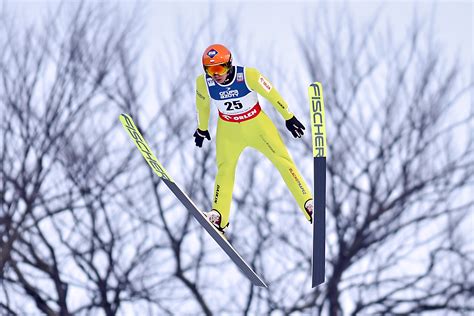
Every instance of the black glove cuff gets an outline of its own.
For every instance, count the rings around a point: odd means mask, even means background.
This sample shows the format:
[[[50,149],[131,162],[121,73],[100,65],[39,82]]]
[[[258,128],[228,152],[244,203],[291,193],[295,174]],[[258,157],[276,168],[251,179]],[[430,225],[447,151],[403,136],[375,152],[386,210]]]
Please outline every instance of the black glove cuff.
[[[197,129],[196,132],[198,135],[204,138],[206,137],[206,133],[208,133],[208,131],[203,131],[199,129]]]

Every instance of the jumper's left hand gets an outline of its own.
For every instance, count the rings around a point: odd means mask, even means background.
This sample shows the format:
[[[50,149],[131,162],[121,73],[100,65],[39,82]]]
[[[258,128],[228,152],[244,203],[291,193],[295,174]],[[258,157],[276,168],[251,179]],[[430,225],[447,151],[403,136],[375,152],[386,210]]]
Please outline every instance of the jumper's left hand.
[[[302,138],[300,137],[304,134],[303,130],[305,130],[305,128],[301,122],[294,116],[293,117],[287,120],[286,121],[286,126],[295,138]]]

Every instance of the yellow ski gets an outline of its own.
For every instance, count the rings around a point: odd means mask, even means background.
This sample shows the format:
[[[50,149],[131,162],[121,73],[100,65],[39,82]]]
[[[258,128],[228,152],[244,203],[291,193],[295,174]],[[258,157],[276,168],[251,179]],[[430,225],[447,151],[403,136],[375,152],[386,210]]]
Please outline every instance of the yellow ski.
[[[205,216],[197,207],[194,203],[171,178],[165,169],[161,164],[136,126],[132,118],[127,114],[120,114],[120,120],[123,126],[149,165],[158,176],[163,179],[163,180],[168,187],[178,199],[217,243],[250,281],[256,286],[267,287],[267,286],[245,261],[233,247],[210,222],[209,223]]]
[[[156,174],[161,178],[165,179],[169,181],[174,182],[168,174],[165,169],[158,160],[141,134],[138,130],[134,122],[131,117],[127,114],[121,114],[119,118],[123,126],[149,165]]]
[[[313,243],[312,266],[312,288],[325,282],[325,208],[326,186],[326,158],[327,150],[324,106],[323,91],[321,83],[315,82],[308,87],[308,92],[310,107],[313,150],[314,166],[314,204],[313,227]]]

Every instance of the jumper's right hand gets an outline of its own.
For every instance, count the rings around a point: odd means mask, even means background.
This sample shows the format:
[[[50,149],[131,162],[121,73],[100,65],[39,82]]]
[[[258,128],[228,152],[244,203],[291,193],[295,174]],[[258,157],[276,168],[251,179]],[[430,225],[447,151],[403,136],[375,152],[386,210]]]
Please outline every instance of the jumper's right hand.
[[[204,138],[207,138],[208,140],[212,140],[208,131],[203,131],[199,129],[197,129],[194,134],[193,136],[195,137],[195,143],[197,147],[202,147],[202,145]]]

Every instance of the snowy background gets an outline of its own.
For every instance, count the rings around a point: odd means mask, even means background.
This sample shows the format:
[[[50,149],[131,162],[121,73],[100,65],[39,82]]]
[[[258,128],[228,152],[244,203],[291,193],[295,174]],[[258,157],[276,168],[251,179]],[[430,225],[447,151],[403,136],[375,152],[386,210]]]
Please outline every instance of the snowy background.
[[[374,1],[320,2],[305,1],[181,2],[1,1],[0,16],[1,197],[1,253],[0,314],[25,315],[103,315],[290,314],[333,315],[410,314],[467,315],[473,312],[474,271],[473,204],[474,165],[473,38],[473,5],[469,2],[394,1],[383,4]],[[328,134],[327,241],[326,284],[311,290],[311,230],[274,167],[257,152],[247,148],[238,163],[230,230],[231,242],[269,285],[268,289],[254,288],[151,171],[126,136],[117,118],[121,112],[131,113],[165,167],[202,210],[210,209],[215,171],[215,143],[208,141],[202,149],[195,147],[192,135],[197,126],[194,99],[194,80],[202,71],[200,60],[204,48],[218,41],[231,49],[237,64],[256,67],[267,76],[289,103],[290,108],[309,130],[307,86],[315,80],[324,84]],[[312,185],[311,139],[308,134],[296,141],[285,128],[283,120],[267,101],[260,101],[275,123],[305,179]],[[214,141],[216,110],[211,110],[210,130]]]

